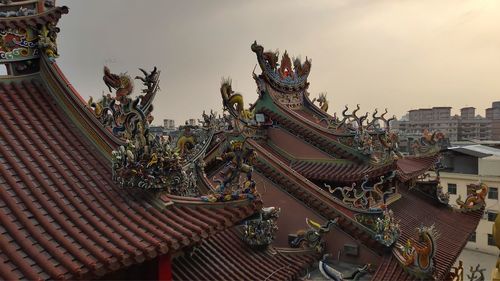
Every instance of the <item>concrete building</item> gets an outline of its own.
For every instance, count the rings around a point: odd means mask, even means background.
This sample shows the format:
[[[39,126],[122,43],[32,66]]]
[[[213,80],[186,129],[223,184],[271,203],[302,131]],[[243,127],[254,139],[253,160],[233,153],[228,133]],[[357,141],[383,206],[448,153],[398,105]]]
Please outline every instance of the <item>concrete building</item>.
[[[466,146],[449,148],[443,155],[442,163],[447,168],[441,172],[441,183],[444,188],[450,195],[450,204],[454,205],[459,194],[464,201],[467,195],[467,185],[481,181],[489,186],[489,191],[486,200],[486,208],[484,216],[477,227],[476,232],[472,234],[467,244],[466,248],[492,254],[497,254],[498,250],[494,243],[492,235],[492,226],[495,219],[500,210],[498,194],[498,190],[500,186],[500,149],[490,147],[481,145],[468,145]]]
[[[163,126],[165,130],[174,130],[176,129],[175,124],[175,120],[171,119],[164,119],[164,126]]]
[[[407,116],[392,123],[392,127],[399,132],[403,153],[408,148],[415,139],[419,139],[425,129],[432,131],[440,131],[444,133],[450,142],[476,140],[484,141],[487,140],[500,140],[500,101],[492,102],[492,107],[487,109],[485,113],[486,118],[476,114],[474,107],[465,107],[460,110],[460,115],[451,115],[451,107],[441,107],[425,108],[410,110]]]

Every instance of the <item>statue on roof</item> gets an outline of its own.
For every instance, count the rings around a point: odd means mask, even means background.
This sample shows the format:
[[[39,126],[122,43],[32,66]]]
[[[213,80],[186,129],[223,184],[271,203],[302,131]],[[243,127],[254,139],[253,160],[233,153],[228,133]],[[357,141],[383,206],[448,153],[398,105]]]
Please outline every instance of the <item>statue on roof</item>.
[[[467,198],[463,202],[460,194],[456,200],[456,202],[459,207],[458,211],[464,212],[468,212],[478,210],[482,208],[485,204],[485,199],[488,193],[489,187],[484,183],[480,182],[479,184],[471,184],[467,186]]]
[[[329,105],[327,98],[326,100],[326,93],[320,93],[318,98],[316,99],[315,97],[312,101],[312,103],[317,102],[319,103],[320,109],[327,113]]]
[[[437,240],[439,235],[434,225],[428,227],[422,226],[417,228],[418,238],[418,242],[408,239],[406,244],[404,245],[397,243],[395,248],[393,249],[393,253],[396,258],[405,268],[409,273],[419,278],[428,278],[432,276],[434,272],[434,257],[436,253]]]
[[[224,161],[225,165],[214,180],[218,184],[214,193],[207,196],[203,197],[204,200],[212,202],[219,201],[228,201],[247,198],[252,199],[259,196],[256,189],[256,181],[252,178],[253,170],[253,166],[256,156],[256,152],[252,149],[244,146],[244,141],[238,140],[232,140],[228,151],[223,153],[216,158],[220,161]],[[244,175],[243,179],[240,175]]]
[[[328,221],[322,225],[310,219],[306,218],[306,224],[310,227],[307,229],[300,230],[293,234],[289,234],[289,243],[290,247],[295,248],[301,248],[310,250],[314,250],[318,253],[323,253],[326,246],[326,243],[323,236],[330,232],[331,229],[337,224],[338,218]]]
[[[222,96],[223,104],[224,108],[228,110],[230,114],[236,118],[240,118],[244,120],[252,120],[254,117],[254,112],[249,109],[245,109],[244,104],[243,96],[239,93],[235,93],[232,88],[232,83],[231,79],[227,78],[228,79],[222,79],[220,91]]]

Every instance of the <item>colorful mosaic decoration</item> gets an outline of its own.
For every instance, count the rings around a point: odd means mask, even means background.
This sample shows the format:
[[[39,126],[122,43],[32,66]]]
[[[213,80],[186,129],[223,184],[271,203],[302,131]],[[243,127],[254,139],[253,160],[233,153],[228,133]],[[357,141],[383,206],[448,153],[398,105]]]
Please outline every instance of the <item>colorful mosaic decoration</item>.
[[[265,208],[262,208],[260,212],[257,214],[257,218],[252,218],[244,222],[243,227],[243,240],[248,244],[252,246],[268,246],[274,241],[276,234],[278,230],[277,221],[281,209],[274,207],[269,207]]]
[[[442,132],[436,131],[431,133],[429,130],[425,129],[421,138],[415,141],[412,146],[413,153],[418,156],[422,156],[434,154],[440,151],[441,147],[441,142],[445,140],[445,136]]]
[[[375,222],[375,233],[376,231],[375,239],[384,245],[388,247],[395,243],[400,236],[400,232],[399,220],[395,219],[393,211],[385,207],[382,217],[377,218]]]
[[[36,33],[31,29],[10,29],[8,30],[0,30],[0,61],[9,61],[24,60],[37,57],[39,56],[38,43],[38,38]]]
[[[216,190],[213,193],[206,196],[202,196],[202,199],[209,202],[228,201],[242,199],[254,199],[258,197],[255,181],[252,179],[253,165],[256,155],[255,151],[252,149],[244,147],[244,140],[232,140],[228,151],[219,156],[218,159],[226,163],[218,175],[214,180],[217,184]]]

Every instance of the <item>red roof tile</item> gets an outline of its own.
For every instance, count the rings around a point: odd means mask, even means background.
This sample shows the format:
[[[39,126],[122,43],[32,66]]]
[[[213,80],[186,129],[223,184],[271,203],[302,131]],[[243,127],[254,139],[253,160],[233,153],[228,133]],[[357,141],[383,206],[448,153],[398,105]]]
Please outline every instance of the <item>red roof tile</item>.
[[[108,162],[96,154],[93,148],[69,120],[41,82],[34,79],[0,84],[0,186],[0,217],[2,222],[0,226],[0,279],[67,279],[88,278],[102,275],[108,272],[164,254],[171,254],[237,222],[251,214],[259,207],[254,204],[245,204],[239,207],[208,208],[202,204],[186,206],[175,203],[161,211],[138,199],[131,199],[125,190],[118,189],[111,180],[111,169]]]
[[[367,164],[358,164],[350,162],[318,161],[298,160],[300,161],[293,161],[291,165],[292,169],[298,172],[310,180],[331,181],[349,183],[362,180],[367,174],[370,178],[382,175],[394,170],[395,166],[392,164],[380,166],[375,166]]]
[[[293,280],[297,279],[302,271],[316,261],[318,258],[314,252],[290,249],[290,253],[277,249],[254,249],[250,247],[240,239],[237,229],[233,228],[217,234],[205,241],[194,251],[192,255],[187,254],[174,259],[173,264],[173,274],[174,280],[232,280]]]
[[[399,178],[404,182],[408,180],[416,177],[424,173],[430,169],[435,163],[439,155],[435,154],[436,155],[432,155],[423,157],[408,157],[401,159],[397,160],[397,170]]]

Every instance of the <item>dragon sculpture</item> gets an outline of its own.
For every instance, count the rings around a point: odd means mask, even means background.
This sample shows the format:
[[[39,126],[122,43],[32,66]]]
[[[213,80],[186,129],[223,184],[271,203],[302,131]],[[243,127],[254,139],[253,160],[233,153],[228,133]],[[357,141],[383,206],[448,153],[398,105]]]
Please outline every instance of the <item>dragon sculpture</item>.
[[[325,234],[329,232],[337,223],[338,219],[330,220],[322,225],[310,219],[306,218],[306,222],[310,229],[303,229],[298,231],[294,234],[289,234],[289,243],[290,247],[295,248],[300,248],[314,250],[318,253],[322,253],[325,249],[326,243],[323,238]]]
[[[393,249],[393,253],[396,258],[403,266],[406,271],[418,278],[432,278],[434,271],[434,258],[436,251],[436,242],[439,237],[439,235],[434,225],[429,227],[423,226],[417,228],[418,238],[419,238],[418,243],[409,239],[405,246],[397,243],[395,248]]]
[[[317,101],[319,103],[320,109],[326,112],[328,111],[329,103],[327,99],[326,98],[326,93],[320,93],[318,98],[316,99],[315,97],[312,101],[312,103],[316,102]]]
[[[88,102],[88,106],[93,112],[97,119],[106,127],[110,127],[114,135],[124,140],[129,139],[136,133],[140,122],[145,121],[142,125],[146,131],[153,120],[151,113],[153,110],[152,102],[159,88],[159,77],[160,73],[156,67],[150,72],[140,69],[144,77],[137,76],[136,79],[142,80],[145,87],[141,92],[145,95],[140,95],[135,98],[131,98],[134,88],[134,83],[130,76],[125,73],[119,74],[114,74],[105,65],[103,79],[105,84],[111,93],[115,90],[115,96],[105,95],[98,101],[94,101],[91,96]]]
[[[440,143],[445,139],[445,135],[441,132],[437,131],[431,132],[426,128],[423,132],[423,136],[419,139],[414,141],[412,147],[414,154],[418,156],[422,156],[437,153],[440,149]]]
[[[485,199],[488,192],[488,186],[484,183],[477,184],[471,184],[467,186],[468,194],[464,202],[459,194],[458,199],[457,197],[456,202],[459,207],[458,211],[464,212],[468,212],[478,210],[482,208],[485,204]]]
[[[262,75],[272,84],[282,90],[287,91],[292,91],[303,90],[308,86],[307,79],[311,69],[311,60],[307,58],[302,64],[300,58],[295,58],[293,61],[293,70],[292,67],[292,61],[286,51],[284,53],[279,64],[278,63],[279,53],[271,51],[264,51],[264,47],[254,42],[251,46],[252,51],[256,54],[258,62],[262,70]]]
[[[254,118],[254,113],[249,109],[244,109],[244,102],[243,97],[240,93],[235,93],[232,89],[232,83],[230,79],[222,79],[220,91],[222,96],[223,104],[224,108],[228,110],[235,118],[239,118],[245,120],[250,120]]]
[[[391,183],[396,174],[395,170],[387,176],[380,176],[378,181],[372,186],[368,186],[369,178],[366,174],[360,188],[356,188],[356,183],[354,183],[350,186],[332,188],[328,183],[323,185],[328,188],[329,192],[337,196],[336,198],[349,208],[354,209],[358,211],[378,213],[382,212],[381,206],[385,204],[387,197],[395,193],[395,187],[384,187],[384,183]]]

